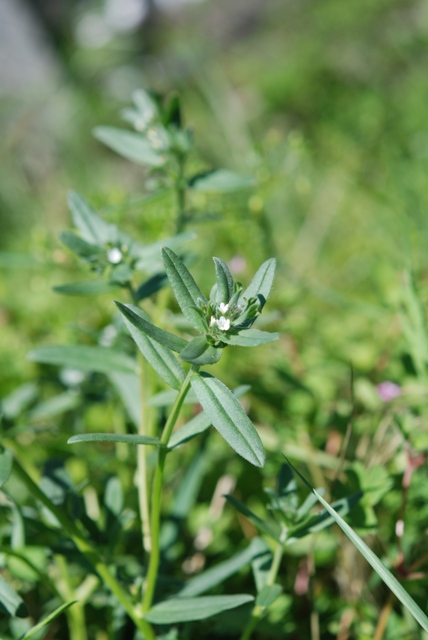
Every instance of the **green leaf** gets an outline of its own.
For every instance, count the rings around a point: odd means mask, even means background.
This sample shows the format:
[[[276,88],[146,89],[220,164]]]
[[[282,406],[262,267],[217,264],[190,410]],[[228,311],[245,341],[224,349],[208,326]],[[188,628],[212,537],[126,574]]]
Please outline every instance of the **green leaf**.
[[[287,537],[286,544],[292,544],[294,541],[312,533],[318,532],[330,526],[334,521],[334,520],[328,511],[324,511],[321,513],[312,515],[309,519],[294,526],[289,528],[287,532]],[[345,515],[360,501],[363,494],[361,492],[339,500],[333,503],[331,506],[336,512],[340,512]]]
[[[264,607],[264,608],[269,606],[275,602],[282,592],[282,587],[276,583],[271,585],[265,585],[261,590],[258,595],[256,599],[256,606]]]
[[[220,360],[223,350],[208,344],[207,339],[203,336],[198,336],[193,338],[180,353],[179,355],[182,360],[193,364],[200,365],[214,364]]]
[[[176,596],[185,597],[196,596],[207,591],[215,586],[224,582],[227,578],[236,573],[243,567],[252,562],[254,558],[265,552],[265,546],[261,539],[256,537],[251,542],[249,546],[244,550],[236,554],[227,560],[209,569],[189,580]]]
[[[126,323],[129,329],[129,324],[139,330],[139,334],[143,333],[165,347],[173,351],[178,352],[182,351],[188,343],[186,340],[157,327],[150,322],[147,315],[143,311],[132,305],[120,303],[115,301],[115,304],[128,322]],[[130,334],[134,337],[134,332]]]
[[[191,378],[191,385],[201,405],[214,426],[233,449],[252,464],[259,467],[263,466],[265,459],[265,454],[261,440],[254,426],[246,414],[232,391],[217,379],[205,373],[198,374],[194,373]]]
[[[225,495],[226,500],[230,503],[241,513],[248,518],[253,525],[260,531],[264,533],[277,542],[281,542],[280,535],[280,526],[274,521],[268,522],[260,518],[249,509],[242,503],[232,495]]]
[[[85,199],[75,192],[71,191],[68,196],[68,203],[74,224],[79,231],[83,239],[88,243],[95,245],[103,245],[109,242],[114,242],[117,238],[117,230],[116,226],[106,222],[100,217],[96,213],[89,205]]]
[[[259,298],[263,307],[268,297],[271,290],[274,278],[276,265],[276,260],[272,258],[263,263],[256,273],[249,286],[241,295],[240,299],[249,299],[255,297]]]
[[[156,293],[164,287],[165,287],[168,281],[166,274],[162,273],[155,273],[155,274],[143,282],[138,288],[136,292],[136,298],[140,301],[147,298]]]
[[[135,427],[138,427],[141,417],[141,386],[139,378],[136,374],[115,372],[117,371],[107,373],[109,379],[119,394],[122,401],[123,405],[127,412]]]
[[[206,304],[207,300],[200,290],[190,273],[182,261],[171,249],[164,247],[162,250],[162,255],[166,272],[178,303],[183,313],[188,320],[197,331],[204,333],[206,328],[201,317],[194,307],[198,308],[201,303]]]
[[[21,598],[4,579],[0,574],[0,608],[3,607],[10,616],[17,617],[26,617],[29,615],[25,603]]]
[[[48,420],[74,408],[80,403],[80,398],[79,394],[73,391],[67,391],[50,398],[40,403],[32,409],[29,416],[32,421]]]
[[[272,565],[273,555],[269,547],[264,539],[260,538],[262,544],[260,554],[253,559],[251,564],[257,592],[258,594],[268,584],[270,576],[270,570]]]
[[[225,193],[254,187],[255,181],[252,177],[238,174],[226,169],[218,169],[195,175],[189,181],[189,187],[193,190],[201,192],[216,192]]]
[[[162,447],[163,445],[158,438],[148,436],[133,434],[120,434],[98,433],[88,433],[84,434],[78,434],[68,439],[67,444],[73,444],[81,442],[117,442],[135,445],[146,445]]]
[[[147,139],[143,135],[112,127],[102,126],[95,128],[93,133],[96,139],[100,141],[123,157],[131,161],[141,165],[148,165],[154,167],[160,167],[166,163],[166,157],[157,153]]]
[[[237,595],[217,596],[208,596],[197,598],[181,598],[171,599],[160,603],[155,606],[143,617],[148,621],[154,624],[170,624],[189,621],[202,620],[210,617],[227,610],[232,609],[253,601],[255,599],[250,595],[241,594]]]
[[[60,240],[75,254],[83,259],[90,261],[94,261],[105,253],[104,249],[94,244],[89,243],[73,232],[63,231],[59,235]]]
[[[136,369],[135,361],[123,353],[108,348],[80,345],[59,345],[57,346],[48,346],[39,348],[32,351],[27,356],[29,360],[44,363],[68,367],[82,370],[106,373],[113,371],[119,371],[125,373],[135,373]]]
[[[9,479],[12,468],[13,456],[13,452],[9,450],[5,450],[0,453],[0,487],[4,485]]]
[[[177,431],[173,433],[169,441],[168,446],[169,450],[175,448],[181,445],[205,431],[211,426],[211,420],[203,410],[202,412],[198,414]],[[249,390],[250,386],[248,385],[242,385],[233,390],[234,395],[239,398],[245,394]],[[188,394],[187,399],[190,394]]]
[[[228,303],[233,294],[233,289],[234,285],[233,278],[227,265],[224,261],[219,258],[214,257],[213,259],[215,264],[216,274],[216,303]]]
[[[253,329],[245,329],[236,334],[230,333],[225,333],[224,338],[222,335],[222,341],[230,345],[248,347],[254,347],[274,341],[279,338],[279,334]]]
[[[395,577],[383,564],[379,559],[367,545],[354,531],[333,508],[310,484],[294,466],[287,460],[288,463],[327,511],[354,545],[398,599],[402,603],[424,630],[428,632],[428,618]]]
[[[98,295],[111,292],[117,290],[120,284],[98,280],[89,280],[80,282],[70,283],[53,287],[53,292],[61,294],[75,296],[89,296]]]
[[[34,401],[38,394],[38,389],[36,384],[32,383],[27,383],[20,386],[7,396],[1,400],[1,404],[0,409],[5,418],[12,420],[18,416],[26,407]]]
[[[161,251],[162,247],[168,247],[172,249],[176,247],[180,247],[185,243],[195,238],[196,234],[192,232],[185,232],[166,238],[160,241],[145,246],[141,245],[133,244],[130,249],[133,257],[138,258],[135,267],[138,270],[145,271],[151,273],[163,266]]]
[[[61,605],[46,617],[39,623],[30,629],[22,636],[20,640],[28,640],[34,636],[38,631],[51,622],[61,614],[75,603],[77,602],[77,600],[73,600],[65,603]]]

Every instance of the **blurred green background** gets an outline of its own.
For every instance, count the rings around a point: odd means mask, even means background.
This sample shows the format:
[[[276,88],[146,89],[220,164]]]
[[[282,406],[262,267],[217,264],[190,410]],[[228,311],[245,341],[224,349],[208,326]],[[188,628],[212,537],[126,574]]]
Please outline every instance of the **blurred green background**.
[[[210,198],[194,203],[220,218],[196,225],[197,280],[206,288],[213,280],[212,254],[228,260],[241,257],[244,283],[264,259],[275,255],[280,265],[270,308],[280,310],[271,323],[283,333],[279,345],[262,347],[254,355],[225,353],[221,372],[229,384],[252,384],[251,411],[271,451],[283,450],[308,464],[313,481],[322,484],[331,476],[328,455],[337,456],[351,415],[354,427],[347,456],[368,465],[387,465],[394,484],[379,515],[381,553],[396,553],[394,525],[400,511],[401,475],[407,466],[403,442],[379,432],[380,418],[393,420],[376,392],[376,385],[387,378],[407,389],[400,406],[407,443],[424,452],[428,447],[424,407],[425,381],[416,376],[412,355],[418,347],[401,332],[399,319],[406,270],[414,271],[422,308],[427,296],[428,186],[428,4],[423,0],[274,0],[161,1],[7,2],[2,7],[1,89],[0,184],[0,389],[2,397],[40,373],[35,364],[26,361],[26,353],[37,345],[80,342],[103,327],[112,311],[110,295],[91,301],[56,296],[51,287],[75,279],[80,270],[56,237],[59,231],[70,226],[65,194],[73,187],[104,215],[147,242],[172,234],[170,195],[151,199],[146,172],[113,154],[90,135],[94,125],[121,125],[117,111],[129,104],[131,92],[140,86],[165,94],[177,89],[181,97],[186,122],[195,132],[194,170],[225,167],[256,178],[253,191]],[[358,568],[356,592],[343,585],[343,572],[354,570],[343,557],[334,577],[342,587],[340,603],[353,601],[361,621],[353,638],[372,638],[380,605],[357,603],[366,569]],[[334,570],[322,568],[317,602],[325,638],[336,637],[338,623],[329,581]],[[416,490],[411,502],[413,528],[407,548],[423,551],[428,522],[420,491]],[[95,404],[86,424],[106,421]],[[426,604],[423,584],[411,594]],[[319,562],[331,562],[328,540]],[[14,17],[5,21],[5,6],[13,5]],[[295,605],[294,620],[299,621],[299,605]]]

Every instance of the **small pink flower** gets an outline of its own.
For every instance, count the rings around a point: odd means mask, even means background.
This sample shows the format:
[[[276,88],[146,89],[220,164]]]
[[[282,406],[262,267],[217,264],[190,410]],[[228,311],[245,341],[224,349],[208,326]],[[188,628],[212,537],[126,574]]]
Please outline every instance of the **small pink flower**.
[[[400,386],[390,381],[385,381],[377,385],[377,391],[380,398],[383,402],[388,402],[401,395],[402,391]]]
[[[239,274],[245,271],[247,264],[246,266],[246,261],[243,257],[239,256],[234,256],[228,263],[229,268],[232,274]]]

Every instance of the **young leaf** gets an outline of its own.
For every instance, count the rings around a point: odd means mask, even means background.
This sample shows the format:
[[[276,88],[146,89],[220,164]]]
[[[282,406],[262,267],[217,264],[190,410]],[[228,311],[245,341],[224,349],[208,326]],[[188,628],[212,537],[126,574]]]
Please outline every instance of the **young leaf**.
[[[9,478],[12,468],[13,455],[12,451],[8,450],[4,450],[4,451],[0,453],[0,487],[6,483]]]
[[[254,426],[246,414],[232,391],[217,379],[205,373],[198,374],[194,373],[191,378],[191,385],[201,405],[214,426],[233,449],[252,464],[260,467],[264,465],[265,459],[265,454],[262,442]]]
[[[95,128],[93,133],[96,139],[100,141],[123,157],[131,161],[141,165],[146,165],[154,167],[159,167],[165,164],[166,158],[155,151],[150,143],[143,135],[112,127],[102,126]]]
[[[82,370],[106,373],[113,371],[120,371],[126,373],[135,373],[136,369],[135,361],[123,353],[108,348],[82,345],[60,345],[42,347],[31,351],[27,356],[29,360],[44,363],[68,367]]]
[[[68,203],[74,224],[80,232],[82,238],[88,243],[96,245],[103,245],[108,242],[115,240],[115,226],[108,223],[98,216],[89,205],[78,193],[71,191],[68,197]]]
[[[189,187],[193,190],[203,192],[214,192],[225,193],[239,190],[252,188],[255,184],[254,178],[248,176],[240,175],[234,172],[224,169],[219,169],[205,172],[194,176],[189,180]]]
[[[67,442],[69,444],[73,444],[81,442],[117,442],[135,445],[144,445],[157,446],[161,447],[164,446],[159,439],[154,437],[134,434],[120,434],[98,433],[88,433],[84,434],[80,434],[70,437]]]
[[[166,272],[178,303],[182,311],[185,316],[195,329],[201,333],[205,333],[205,326],[201,317],[194,307],[199,308],[199,303],[206,304],[207,300],[197,285],[192,276],[182,261],[171,249],[164,247],[162,250],[162,255]]]
[[[265,546],[261,539],[257,537],[252,539],[250,545],[244,550],[236,554],[227,560],[222,562],[191,579],[187,583],[176,595],[178,597],[189,597],[197,596],[207,591],[213,587],[224,582],[227,578],[236,573],[243,567],[253,561],[255,557],[265,553]]]
[[[21,598],[4,579],[0,574],[0,607],[3,607],[10,616],[17,617],[27,617],[28,613],[27,608],[24,602]]]
[[[216,364],[222,356],[222,349],[209,345],[205,337],[203,336],[198,336],[193,338],[180,353],[179,356],[183,361],[198,365]]]
[[[156,605],[144,616],[146,620],[154,624],[171,624],[188,621],[203,620],[224,611],[238,607],[242,605],[253,601],[255,599],[251,595],[243,594],[238,595],[216,596],[208,596],[197,598],[178,598],[167,600]]]
[[[254,347],[274,341],[279,338],[279,334],[262,331],[255,329],[247,329],[235,334],[232,333],[223,335],[221,340],[230,345],[248,347]]]
[[[241,513],[248,518],[253,525],[260,531],[264,533],[277,542],[281,542],[280,535],[280,526],[274,521],[268,522],[260,518],[249,509],[242,503],[232,495],[225,495],[226,500],[230,503]]]
[[[367,545],[354,531],[332,507],[310,484],[294,466],[287,460],[294,471],[315,496],[354,545],[398,599],[407,609],[424,630],[428,632],[428,617],[420,608],[398,581],[392,573],[388,570],[374,553]]]
[[[214,257],[213,259],[215,263],[216,275],[216,303],[228,303],[233,294],[233,278],[227,265],[224,261],[219,258]]]
[[[40,622],[27,631],[24,635],[20,640],[29,640],[36,634],[45,626],[51,622],[61,614],[75,603],[77,602],[77,600],[73,600],[65,603],[61,605],[57,608]]]
[[[132,336],[143,334],[151,338],[160,344],[169,349],[176,352],[181,352],[187,346],[188,342],[184,339],[157,327],[150,322],[147,315],[143,311],[132,305],[114,302],[123,316],[130,331]],[[138,333],[131,331],[131,327],[137,329]]]
[[[275,259],[271,258],[262,264],[256,273],[252,281],[246,290],[242,294],[240,299],[249,299],[255,297],[259,298],[263,307],[268,297],[271,290],[275,273],[276,263]]]

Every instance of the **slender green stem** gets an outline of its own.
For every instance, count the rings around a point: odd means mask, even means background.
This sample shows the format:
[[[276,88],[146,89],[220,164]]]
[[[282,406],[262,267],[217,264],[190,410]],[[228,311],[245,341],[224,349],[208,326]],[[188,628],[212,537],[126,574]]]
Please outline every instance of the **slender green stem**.
[[[166,458],[168,451],[167,446],[181,409],[182,405],[190,386],[190,376],[198,367],[193,366],[189,371],[180,389],[165,425],[161,438],[162,447],[159,447],[157,465],[154,478],[151,509],[151,523],[152,547],[147,574],[146,582],[143,601],[143,612],[147,612],[150,608],[153,600],[158,572],[160,559],[160,529],[162,496],[164,469]]]
[[[147,463],[148,447],[140,445],[137,449],[137,481],[142,532],[143,547],[147,554],[151,554],[152,544],[149,504],[149,490],[148,467]],[[153,411],[148,405],[148,390],[150,373],[143,357],[139,353],[141,397],[141,413],[139,427],[138,431],[139,435],[153,435],[152,422]]]
[[[274,584],[277,576],[283,555],[284,545],[284,541],[282,537],[285,537],[285,533],[281,537],[281,541],[276,543],[276,544],[271,565],[266,581],[266,586],[270,586]],[[255,605],[251,617],[240,638],[240,640],[249,640],[255,628],[261,619],[267,607]]]
[[[178,158],[178,171],[175,183],[175,187],[177,200],[177,232],[181,232],[185,224],[186,214],[186,187],[184,171],[185,163],[185,157],[181,154]]]
[[[27,487],[34,498],[42,503],[56,518],[76,545],[79,550],[94,568],[104,583],[116,597],[136,626],[140,630],[144,636],[145,640],[155,640],[155,635],[153,629],[150,624],[143,619],[137,612],[128,594],[124,591],[119,583],[99,556],[96,550],[86,539],[76,524],[69,517],[64,510],[52,503],[48,496],[43,492],[15,458],[13,468],[15,472]]]
[[[65,611],[69,632],[70,640],[88,640],[86,625],[84,603],[77,601]],[[58,585],[62,592],[62,598],[64,602],[76,600],[75,591],[72,585],[67,563],[64,556],[58,555],[55,558],[58,571],[60,575],[61,579]]]

